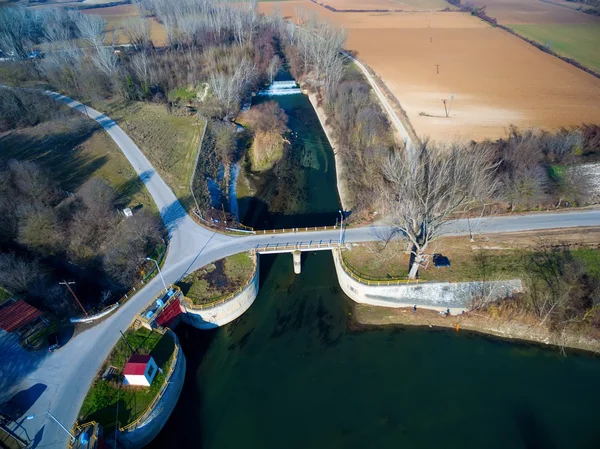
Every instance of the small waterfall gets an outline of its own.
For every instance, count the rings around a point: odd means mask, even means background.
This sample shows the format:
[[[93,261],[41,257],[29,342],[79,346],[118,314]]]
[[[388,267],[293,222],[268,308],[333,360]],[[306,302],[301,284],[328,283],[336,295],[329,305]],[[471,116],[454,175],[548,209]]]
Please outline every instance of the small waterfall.
[[[258,92],[258,96],[269,96],[290,95],[302,93],[296,82],[292,80],[293,81],[275,81],[266,89]]]

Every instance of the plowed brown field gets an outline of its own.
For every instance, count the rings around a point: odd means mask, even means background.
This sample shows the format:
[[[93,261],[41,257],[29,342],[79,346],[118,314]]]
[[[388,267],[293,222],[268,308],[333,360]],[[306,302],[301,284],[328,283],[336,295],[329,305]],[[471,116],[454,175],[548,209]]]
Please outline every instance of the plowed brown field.
[[[347,48],[356,51],[359,57],[380,75],[407,112],[417,134],[438,140],[498,138],[505,135],[508,126],[554,128],[590,122],[600,123],[600,80],[556,58],[546,54],[520,39],[464,13],[435,12],[431,13],[333,13],[306,0],[276,3],[259,3],[259,10],[269,14],[277,4],[285,16],[293,17],[296,7],[313,9],[348,30]],[[450,117],[446,119],[442,99],[450,100],[455,95],[450,107]],[[436,74],[436,63],[440,73]]]
[[[318,2],[335,8],[339,10],[395,10],[408,11],[439,10],[452,7],[444,0],[406,0],[402,1],[398,0],[317,0]]]

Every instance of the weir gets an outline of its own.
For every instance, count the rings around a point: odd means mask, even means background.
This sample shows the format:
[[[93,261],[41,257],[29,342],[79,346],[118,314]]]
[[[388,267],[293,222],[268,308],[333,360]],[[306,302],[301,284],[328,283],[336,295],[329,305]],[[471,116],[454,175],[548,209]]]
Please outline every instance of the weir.
[[[258,92],[258,96],[272,96],[289,95],[300,94],[301,90],[296,82],[292,80],[293,81],[275,81],[266,89]]]

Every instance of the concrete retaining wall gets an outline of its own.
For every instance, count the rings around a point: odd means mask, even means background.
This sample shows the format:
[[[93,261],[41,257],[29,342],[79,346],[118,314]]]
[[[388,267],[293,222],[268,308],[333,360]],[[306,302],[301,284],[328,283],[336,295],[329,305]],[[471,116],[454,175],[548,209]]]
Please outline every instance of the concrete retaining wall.
[[[179,348],[178,358],[166,390],[150,415],[133,430],[119,433],[118,437],[118,441],[121,447],[125,449],[141,449],[152,441],[162,429],[173,411],[178,401],[184,382],[186,370],[186,360],[182,350]],[[171,333],[177,345],[179,345],[177,338],[173,333]]]
[[[441,282],[426,282],[418,284],[412,284],[381,286],[363,284],[349,275],[345,270],[341,263],[339,250],[335,249],[332,252],[339,283],[345,294],[358,303],[387,307],[412,307],[416,305],[422,308],[445,311],[449,308],[452,314],[458,314],[468,310],[473,300],[482,296],[489,300],[502,299],[522,290],[522,284],[520,279],[501,281],[479,282],[461,282],[457,283]]]
[[[259,288],[259,262],[260,258],[257,254],[256,268],[253,277],[247,286],[243,290],[233,297],[226,301],[207,308],[193,308],[184,302],[182,304],[186,312],[182,315],[182,320],[186,323],[200,329],[208,329],[222,326],[236,319],[240,316],[252,305],[258,294]]]

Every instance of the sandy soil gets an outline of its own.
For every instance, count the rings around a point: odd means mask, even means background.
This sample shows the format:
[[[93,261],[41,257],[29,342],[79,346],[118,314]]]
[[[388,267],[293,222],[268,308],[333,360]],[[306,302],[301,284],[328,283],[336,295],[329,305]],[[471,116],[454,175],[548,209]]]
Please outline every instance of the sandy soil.
[[[381,76],[406,111],[418,135],[440,141],[498,138],[504,136],[510,123],[524,128],[537,127],[549,129],[580,124],[584,122],[600,122],[600,80],[556,58],[546,54],[520,39],[464,13],[334,13],[307,1],[259,3],[259,9],[268,14],[278,4],[285,17],[293,17],[297,6],[316,11],[348,30],[347,48],[356,51],[359,57]],[[443,99],[447,100],[450,107],[449,119],[445,117]],[[439,64],[439,76],[435,65]]]
[[[419,309],[414,314],[411,308],[389,308],[355,304],[353,308],[353,317],[358,326],[365,325],[400,325],[440,327],[453,329],[458,332],[472,331],[494,335],[502,338],[532,341],[557,346],[558,351],[560,347],[573,348],[595,352],[600,352],[600,339],[589,336],[581,336],[568,331],[560,334],[550,332],[545,326],[539,326],[536,320],[531,317],[498,308],[493,309],[493,313],[475,311],[460,315],[445,317],[433,310]]]

